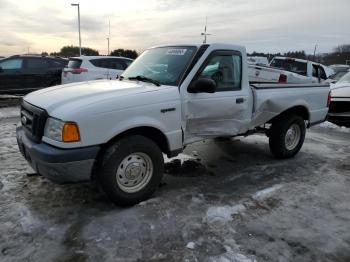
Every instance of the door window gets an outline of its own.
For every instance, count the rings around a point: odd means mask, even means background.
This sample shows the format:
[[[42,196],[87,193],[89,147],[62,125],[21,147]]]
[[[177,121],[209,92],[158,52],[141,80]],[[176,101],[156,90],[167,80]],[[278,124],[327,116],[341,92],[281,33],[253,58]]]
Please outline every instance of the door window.
[[[0,63],[0,67],[5,70],[9,70],[20,69],[22,68],[23,59],[17,58],[15,59],[11,59],[3,61]]]
[[[49,68],[49,63],[45,60],[47,59],[33,58],[28,58],[27,60],[26,58],[27,64],[27,68],[30,69],[36,69]]]
[[[324,70],[321,66],[315,65],[313,65],[313,67],[312,76],[316,78],[320,78],[324,80],[328,79],[327,78],[326,74]]]
[[[241,88],[242,59],[240,55],[236,54],[213,54],[209,59],[205,66],[201,72],[198,77],[201,78],[209,78],[215,81],[217,86],[217,91],[225,91],[240,90]]]
[[[126,68],[126,67],[120,59],[115,59],[111,58],[109,59],[108,60],[108,68],[118,70],[125,70]]]
[[[125,69],[134,61],[125,59],[123,60],[126,65],[126,68]]]
[[[325,71],[321,66],[319,66],[320,74],[320,78],[326,80],[327,78]]]
[[[312,76],[316,78],[318,78],[318,70],[316,65],[312,65]]]

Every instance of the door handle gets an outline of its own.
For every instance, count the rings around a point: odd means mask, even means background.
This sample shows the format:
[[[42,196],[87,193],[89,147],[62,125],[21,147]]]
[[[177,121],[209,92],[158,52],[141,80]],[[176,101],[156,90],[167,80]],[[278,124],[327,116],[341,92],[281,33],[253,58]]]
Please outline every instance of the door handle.
[[[236,98],[236,103],[239,104],[244,102],[244,98]]]

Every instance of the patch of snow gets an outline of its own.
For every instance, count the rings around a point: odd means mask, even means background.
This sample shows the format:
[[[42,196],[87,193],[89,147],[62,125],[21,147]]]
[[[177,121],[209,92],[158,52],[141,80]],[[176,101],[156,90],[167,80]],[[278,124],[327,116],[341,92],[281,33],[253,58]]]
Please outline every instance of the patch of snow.
[[[10,118],[15,117],[19,117],[20,115],[20,111],[19,107],[3,107],[5,108],[0,108],[0,119]]]
[[[187,160],[191,159],[195,159],[195,157],[193,157],[193,156],[182,153],[179,154],[179,155],[173,158],[168,158],[165,154],[164,157],[164,161],[165,163],[169,162],[174,159],[179,159],[181,160],[181,164],[182,163]]]
[[[274,186],[267,188],[264,189],[256,192],[252,197],[253,199],[261,201],[268,197],[277,190],[278,190],[283,187],[281,186],[283,185],[274,185]]]
[[[323,128],[334,129],[338,131],[346,133],[350,133],[350,128],[345,127],[343,126],[339,126],[333,123],[327,121],[322,123],[319,126]]]
[[[157,198],[153,198],[149,199],[145,201],[140,202],[138,205],[140,206],[144,206],[148,204],[153,204],[158,202],[160,200]]]
[[[237,251],[232,250],[232,248],[226,245],[225,244],[226,253],[223,254],[219,256],[211,258],[210,262],[211,261],[216,262],[233,262],[231,261],[238,262],[254,262],[258,261],[256,259],[252,257],[250,258],[240,253],[239,253],[238,249]]]
[[[195,249],[196,244],[193,242],[189,242],[186,246],[186,248],[191,249],[191,250]]]
[[[232,220],[232,215],[238,214],[246,210],[245,206],[241,204],[237,204],[239,205],[231,206],[227,206],[229,205],[224,206],[220,206],[216,207],[217,206],[210,207],[207,211],[206,215],[206,219],[209,221],[218,221],[227,222],[231,220]]]
[[[28,208],[22,205],[18,205],[19,210],[20,212],[19,216],[19,221],[24,232],[29,233],[33,232],[35,228],[37,228],[41,226],[41,225],[40,221],[36,218],[34,218],[32,214]]]

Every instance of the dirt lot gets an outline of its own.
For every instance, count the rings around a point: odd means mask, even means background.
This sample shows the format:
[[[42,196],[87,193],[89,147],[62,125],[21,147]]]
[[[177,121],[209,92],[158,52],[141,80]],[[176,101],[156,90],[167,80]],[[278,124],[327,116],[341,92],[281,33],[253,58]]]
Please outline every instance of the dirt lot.
[[[119,208],[112,204],[95,188],[89,184],[56,185],[39,176],[35,176],[18,151],[15,138],[15,125],[18,121],[17,117],[0,120],[0,261],[292,261],[350,261],[350,133],[348,129],[316,127],[309,130],[303,149],[294,159],[280,161],[273,159],[268,150],[267,138],[259,135],[228,140],[210,140],[189,146],[180,157],[185,163],[183,169],[176,165],[167,165],[167,171],[173,174],[165,175],[162,185],[152,199],[130,208]]]

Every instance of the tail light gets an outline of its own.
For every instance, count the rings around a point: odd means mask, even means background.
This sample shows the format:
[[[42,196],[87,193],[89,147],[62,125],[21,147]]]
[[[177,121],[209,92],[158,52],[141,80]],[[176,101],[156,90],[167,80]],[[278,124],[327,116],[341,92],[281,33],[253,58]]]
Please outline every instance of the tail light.
[[[287,75],[283,74],[280,74],[280,76],[278,82],[281,83],[287,83]]]
[[[331,96],[331,92],[329,92],[327,100],[327,107],[329,107],[331,102],[332,97]]]
[[[79,74],[84,72],[88,72],[88,69],[84,68],[74,68],[69,71],[73,74]]]

